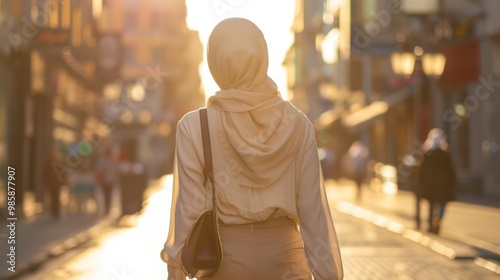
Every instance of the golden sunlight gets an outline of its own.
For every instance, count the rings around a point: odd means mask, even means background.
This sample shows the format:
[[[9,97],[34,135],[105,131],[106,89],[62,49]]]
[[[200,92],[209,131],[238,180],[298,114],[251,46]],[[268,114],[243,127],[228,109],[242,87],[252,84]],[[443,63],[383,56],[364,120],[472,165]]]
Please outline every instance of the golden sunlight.
[[[239,17],[246,18],[254,22],[263,32],[268,44],[269,54],[269,75],[276,83],[284,99],[288,99],[286,79],[286,72],[282,65],[283,60],[286,53],[293,41],[293,35],[291,28],[294,17],[295,1],[289,0],[278,0],[274,1],[256,0],[252,1],[234,0],[216,0],[210,1],[188,0],[186,2],[188,12],[187,19],[187,23],[190,29],[198,31],[204,48],[204,60],[200,68],[200,72],[202,79],[202,84],[207,98],[215,93],[218,89],[218,87],[212,78],[206,62],[206,45],[209,35],[216,24],[224,19],[232,17]]]

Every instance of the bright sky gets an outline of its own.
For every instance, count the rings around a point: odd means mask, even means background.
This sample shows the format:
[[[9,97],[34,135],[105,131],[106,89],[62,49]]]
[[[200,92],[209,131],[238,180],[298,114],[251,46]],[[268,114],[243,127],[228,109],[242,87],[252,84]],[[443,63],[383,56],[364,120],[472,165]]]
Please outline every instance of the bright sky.
[[[291,0],[187,0],[186,2],[188,11],[187,22],[190,29],[199,31],[201,41],[204,46],[204,55],[205,59],[202,64],[200,70],[202,81],[207,97],[214,94],[219,89],[211,76],[210,72],[206,63],[206,45],[210,34],[217,23],[224,19],[232,17],[239,17],[248,19],[255,23],[263,32],[267,42],[269,50],[269,67],[268,74],[276,83],[284,99],[287,99],[286,74],[285,70],[282,66],[286,53],[293,41],[293,35],[291,28],[294,16],[295,1]]]

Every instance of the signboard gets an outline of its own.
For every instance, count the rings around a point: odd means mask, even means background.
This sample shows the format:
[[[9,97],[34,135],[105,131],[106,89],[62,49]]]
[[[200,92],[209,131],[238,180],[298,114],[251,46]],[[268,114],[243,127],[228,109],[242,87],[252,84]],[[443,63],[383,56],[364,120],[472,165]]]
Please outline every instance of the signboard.
[[[402,7],[402,9],[403,13],[410,14],[434,14],[439,12],[440,6],[439,0],[403,0],[401,1]]]
[[[65,29],[56,29],[44,28],[40,28],[35,41],[37,47],[61,47],[69,45],[69,30]]]
[[[477,81],[478,77],[480,74],[480,48],[478,40],[469,41],[460,43],[453,43],[441,45],[441,51],[446,57],[446,65],[443,74],[439,80],[439,84],[444,87],[462,85]]]

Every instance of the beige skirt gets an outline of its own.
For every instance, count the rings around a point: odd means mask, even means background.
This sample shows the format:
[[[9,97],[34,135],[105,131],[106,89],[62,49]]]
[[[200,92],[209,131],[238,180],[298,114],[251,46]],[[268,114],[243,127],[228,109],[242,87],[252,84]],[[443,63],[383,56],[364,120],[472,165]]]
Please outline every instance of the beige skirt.
[[[205,280],[211,279],[216,280],[278,280],[282,279],[311,280],[312,276],[310,269],[305,256],[303,244],[300,234],[295,223],[291,219],[285,218],[280,218],[267,221],[241,225],[220,224],[220,231],[223,248],[223,263],[220,271],[213,278],[201,278]]]

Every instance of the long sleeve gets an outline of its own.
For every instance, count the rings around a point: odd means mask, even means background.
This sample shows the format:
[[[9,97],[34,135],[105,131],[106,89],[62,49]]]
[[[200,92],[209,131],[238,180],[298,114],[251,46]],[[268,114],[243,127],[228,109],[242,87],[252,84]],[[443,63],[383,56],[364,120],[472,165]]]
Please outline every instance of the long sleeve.
[[[326,195],[324,183],[318,155],[317,148],[313,133],[310,128],[303,152],[303,157],[298,159],[299,163],[297,206],[300,223],[300,230],[304,244],[307,259],[315,280],[324,280],[343,279],[343,269],[338,241]]]
[[[203,155],[202,146],[193,144],[198,139],[193,137],[194,126],[190,132],[191,127],[185,122],[181,120],[178,125],[177,129],[176,150],[174,166],[174,175],[172,195],[172,203],[169,233],[167,240],[161,253],[162,259],[172,268],[181,269],[180,262],[181,253],[185,243],[189,230],[205,206],[205,194],[203,170]],[[208,197],[206,206],[210,207],[209,203],[210,199]],[[197,123],[199,128],[199,120]]]

